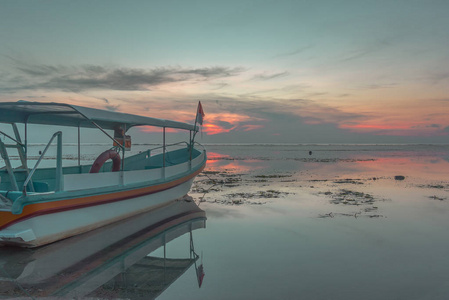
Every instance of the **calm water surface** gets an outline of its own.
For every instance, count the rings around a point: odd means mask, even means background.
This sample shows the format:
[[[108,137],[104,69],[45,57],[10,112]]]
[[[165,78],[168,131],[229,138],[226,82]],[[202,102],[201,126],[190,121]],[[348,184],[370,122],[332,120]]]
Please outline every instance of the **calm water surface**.
[[[163,247],[150,248],[150,257],[175,259],[181,270],[179,276],[169,275],[159,263],[159,274],[163,274],[165,285],[157,299],[445,299],[449,293],[449,217],[449,145],[208,145],[209,162],[206,170],[196,181],[190,194],[207,216],[206,228],[183,232]],[[116,285],[127,280],[126,289],[137,289],[141,282],[124,272]],[[140,263],[139,274],[158,273],[146,263]],[[147,299],[151,296],[128,292],[122,298]],[[199,289],[198,268],[201,264],[204,269],[204,279]],[[183,265],[182,259],[192,257],[192,243],[196,259]],[[96,155],[93,147],[83,158],[87,161]],[[102,292],[89,296],[108,298],[104,287]],[[2,270],[11,271],[15,268],[2,264]],[[25,292],[16,288],[16,295],[26,296]],[[133,151],[141,151],[136,146]]]
[[[449,149],[447,145],[335,145],[299,145],[229,146],[217,145],[207,147],[210,157],[207,177],[198,177],[197,193],[192,193],[196,199],[202,199],[200,206],[208,215],[207,229],[196,234],[196,246],[204,252],[205,279],[201,290],[194,287],[194,274],[183,276],[162,295],[160,299],[175,299],[181,295],[189,299],[435,299],[445,299],[449,293],[449,258],[446,253],[449,248]],[[395,176],[404,176],[404,180],[395,180]],[[218,182],[206,192],[207,184],[211,185]]]

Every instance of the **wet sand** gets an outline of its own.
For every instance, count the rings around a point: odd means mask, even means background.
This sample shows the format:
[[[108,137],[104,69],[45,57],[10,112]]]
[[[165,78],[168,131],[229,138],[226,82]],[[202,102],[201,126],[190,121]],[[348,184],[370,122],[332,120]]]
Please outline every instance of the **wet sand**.
[[[401,175],[381,175],[377,177],[368,177],[364,176],[347,178],[336,175],[332,178],[325,174],[315,173],[304,178],[303,172],[291,173],[284,173],[280,171],[262,175],[246,170],[240,173],[238,169],[227,169],[215,170],[210,168],[198,176],[190,194],[198,204],[213,207],[213,205],[237,206],[244,205],[282,205],[281,199],[288,199],[293,201],[297,195],[308,195],[312,197],[318,196],[317,205],[322,205],[323,212],[316,216],[320,218],[347,216],[346,217],[360,217],[377,218],[386,217],[382,207],[385,202],[390,202],[397,197],[403,197],[404,193],[418,201],[432,201],[449,202],[449,181],[443,180],[429,180],[424,178]],[[320,162],[324,164],[329,162]]]

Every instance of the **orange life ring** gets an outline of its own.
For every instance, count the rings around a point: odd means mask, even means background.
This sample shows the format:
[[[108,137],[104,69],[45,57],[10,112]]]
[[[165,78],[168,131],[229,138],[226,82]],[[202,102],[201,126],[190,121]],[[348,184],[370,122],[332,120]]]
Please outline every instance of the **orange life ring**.
[[[112,169],[112,173],[120,170],[121,160],[119,153],[113,150],[108,150],[100,154],[93,164],[91,168],[89,173],[98,173],[101,168],[105,162],[109,159],[112,159],[113,163]]]

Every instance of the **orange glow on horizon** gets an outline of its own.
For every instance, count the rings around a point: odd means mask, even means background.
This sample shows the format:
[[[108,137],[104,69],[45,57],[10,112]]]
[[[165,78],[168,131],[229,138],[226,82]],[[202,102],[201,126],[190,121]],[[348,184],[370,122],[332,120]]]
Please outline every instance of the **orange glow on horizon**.
[[[306,105],[295,113],[304,118],[304,123],[309,125],[332,124],[339,128],[350,132],[370,135],[385,136],[414,136],[418,137],[439,136],[449,135],[449,122],[447,119],[447,113],[449,110],[449,101],[434,99],[425,101],[411,97],[395,99],[379,99],[378,94],[377,97],[369,100],[357,97],[351,99],[345,98],[338,102],[338,106],[331,102],[323,103],[325,104],[313,103]]]
[[[232,113],[215,113],[207,114],[206,112],[205,122],[203,125],[205,134],[212,135],[226,133],[233,131],[250,131],[259,129],[265,127],[260,124],[244,124],[250,122],[257,122],[264,121],[263,119],[251,117],[247,115]]]
[[[432,126],[431,124],[413,123],[385,124],[378,124],[374,123],[369,124],[365,123],[355,124],[340,124],[339,128],[350,130],[352,132],[365,133],[369,133],[377,135],[404,136],[441,136],[449,134],[443,130],[439,127]]]
[[[243,125],[242,128],[243,131],[250,131],[258,129],[264,128],[264,125]]]
[[[233,113],[225,113],[211,113],[206,115],[203,125],[203,132],[208,135],[212,135],[224,133],[228,133],[232,131],[249,131],[261,129],[265,125],[257,124],[247,124],[253,122],[259,122],[264,121],[263,119],[251,117],[246,115]],[[155,132],[162,132],[162,128],[158,127],[150,126],[143,126],[138,128],[140,131],[148,133]],[[185,120],[191,119],[189,115],[185,113],[181,113],[176,111],[172,111],[173,115],[182,116],[182,119],[179,119],[180,122],[191,123],[193,126],[194,122],[190,122]],[[166,128],[167,133],[179,132],[184,131],[178,129]]]
[[[213,135],[223,133],[229,132],[234,128],[228,129],[224,129],[224,128],[214,124],[209,123],[205,123],[203,126],[204,128],[204,132],[209,135]]]
[[[274,128],[268,132],[283,132],[290,129],[288,124],[284,122],[278,122],[268,114],[262,114],[261,112],[271,111],[277,114],[276,118],[282,118],[283,113],[292,117],[298,116],[298,124],[316,125],[327,124],[347,133],[358,133],[353,137],[357,139],[360,135],[375,136],[434,137],[449,136],[449,122],[446,117],[449,110],[449,101],[436,99],[424,101],[411,98],[383,98],[376,94],[372,99],[357,96],[341,98],[338,102],[322,99],[305,101],[295,101],[287,99],[274,99],[250,100],[255,102],[253,110],[249,111],[249,104],[238,98],[234,105],[230,96],[229,104],[202,101],[205,112],[205,116],[202,130],[204,134],[209,136],[223,134],[230,138],[237,132],[236,141],[241,137],[241,132],[260,132],[266,127]],[[179,95],[173,100],[162,101],[157,97],[167,96],[161,90],[155,100],[148,99],[148,95],[137,93],[132,101],[124,101],[116,97],[115,92],[96,98],[93,102],[92,97],[85,96],[75,99],[70,99],[66,102],[77,105],[158,118],[175,120],[193,125],[195,120],[196,102],[189,100],[183,101]],[[147,133],[162,133],[162,127],[148,127],[138,127],[138,130]],[[166,128],[167,133],[186,132],[181,130]],[[280,133],[269,134],[273,136],[280,136]],[[285,134],[285,139],[290,138]]]

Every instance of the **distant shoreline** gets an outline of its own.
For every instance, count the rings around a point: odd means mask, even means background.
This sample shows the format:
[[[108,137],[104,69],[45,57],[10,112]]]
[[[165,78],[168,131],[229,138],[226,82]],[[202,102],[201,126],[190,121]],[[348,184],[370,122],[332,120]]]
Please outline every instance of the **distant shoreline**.
[[[429,146],[435,145],[440,146],[449,146],[449,143],[202,143],[203,145],[208,146],[410,146],[414,145]]]
[[[449,146],[449,143],[201,143],[205,146]],[[86,145],[99,146],[108,145],[111,143],[81,143],[81,145]],[[158,143],[136,143],[132,145],[138,146],[145,145],[162,145]],[[45,143],[28,143],[29,146],[35,146],[46,145]],[[63,145],[70,146],[74,146],[79,144],[76,143],[63,143]]]

